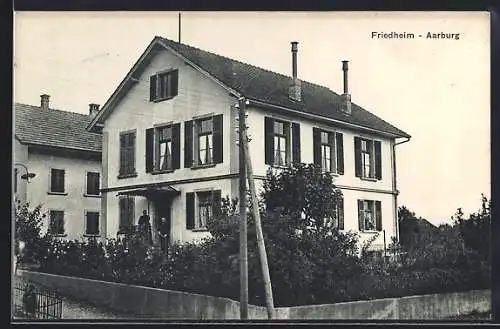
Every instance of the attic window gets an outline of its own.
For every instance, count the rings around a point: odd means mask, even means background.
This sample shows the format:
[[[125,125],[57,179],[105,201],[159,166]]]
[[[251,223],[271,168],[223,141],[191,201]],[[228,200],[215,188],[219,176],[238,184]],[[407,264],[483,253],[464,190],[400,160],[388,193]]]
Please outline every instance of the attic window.
[[[150,77],[150,102],[157,102],[170,99],[178,95],[178,69],[172,69],[171,70],[160,72],[155,74]]]

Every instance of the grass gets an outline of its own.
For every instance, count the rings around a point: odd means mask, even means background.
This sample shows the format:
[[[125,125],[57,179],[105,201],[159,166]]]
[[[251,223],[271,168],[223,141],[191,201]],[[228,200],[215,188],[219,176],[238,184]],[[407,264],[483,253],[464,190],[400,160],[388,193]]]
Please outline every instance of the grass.
[[[474,310],[474,311],[468,314],[466,314],[455,316],[450,319],[454,320],[491,320],[492,318],[492,313],[491,311],[485,312],[481,312]]]

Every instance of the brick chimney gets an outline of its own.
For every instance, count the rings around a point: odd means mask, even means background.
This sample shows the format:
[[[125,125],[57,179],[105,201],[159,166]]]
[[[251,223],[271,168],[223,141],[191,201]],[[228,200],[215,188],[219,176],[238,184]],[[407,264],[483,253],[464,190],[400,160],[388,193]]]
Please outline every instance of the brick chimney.
[[[297,41],[293,41],[292,43],[291,41],[292,63],[292,82],[289,88],[289,97],[294,100],[299,101],[301,101],[301,85],[300,81],[297,77],[297,58],[298,46],[297,48],[298,43]]]
[[[40,96],[41,98],[41,103],[40,107],[43,109],[49,109],[49,100],[50,96],[46,94],[44,94]]]
[[[89,116],[94,117],[98,114],[100,105],[98,104],[91,103],[90,105],[89,103]]]
[[[342,60],[343,80],[344,86],[343,90],[343,94],[341,96],[341,109],[345,114],[350,115],[351,113],[351,95],[349,94],[348,87],[348,61],[344,60],[343,62]]]

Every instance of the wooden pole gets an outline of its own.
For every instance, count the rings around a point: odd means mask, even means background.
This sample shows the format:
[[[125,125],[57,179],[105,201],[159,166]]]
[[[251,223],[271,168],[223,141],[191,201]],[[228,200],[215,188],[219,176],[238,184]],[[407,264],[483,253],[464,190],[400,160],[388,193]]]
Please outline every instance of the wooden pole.
[[[245,118],[245,101],[243,97],[239,101],[239,199],[240,231],[240,310],[240,319],[248,319],[248,259],[247,236],[247,207],[246,178],[246,168],[245,147],[243,141],[246,136],[245,131],[246,127]]]
[[[252,210],[255,221],[257,241],[263,278],[266,297],[266,303],[267,307],[268,319],[274,319],[274,306],[272,290],[272,286],[270,278],[269,270],[261,222],[260,214],[253,175],[253,172],[246,131],[245,129],[240,139],[240,143],[243,142],[244,148],[244,153],[246,158],[247,176],[251,197]]]
[[[181,14],[179,11],[178,16],[178,42],[181,43]]]

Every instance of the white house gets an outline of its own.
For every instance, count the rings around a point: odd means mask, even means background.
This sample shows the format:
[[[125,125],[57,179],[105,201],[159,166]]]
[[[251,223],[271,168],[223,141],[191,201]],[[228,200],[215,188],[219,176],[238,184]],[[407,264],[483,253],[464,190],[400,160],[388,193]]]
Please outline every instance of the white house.
[[[327,88],[297,79],[297,43],[292,42],[292,77],[279,74],[160,37],[155,37],[103,107],[88,126],[89,131],[103,133],[102,159],[103,171],[101,219],[106,223],[105,234],[114,238],[121,229],[135,224],[143,210],[148,210],[155,226],[159,217],[166,217],[170,222],[171,241],[187,241],[207,236],[206,221],[223,196],[237,197],[238,193],[237,98],[243,96],[250,101],[247,107],[249,134],[252,139],[249,144],[255,178],[262,180],[269,166],[287,166],[296,162],[316,163],[335,175],[335,184],[341,188],[344,196],[343,211],[339,224],[341,229],[359,231],[362,239],[367,239],[377,233],[385,233],[387,242],[397,234],[397,197],[395,165],[395,146],[402,141],[408,141],[411,136],[350,101],[347,86],[347,61],[343,64],[345,87],[344,94],[339,95]],[[380,234],[373,246],[382,249],[384,234]]]
[[[31,207],[42,205],[42,211],[47,214],[43,230],[50,230],[55,235],[69,239],[79,239],[85,236],[100,236],[102,222],[100,218],[101,135],[89,132],[85,129],[98,110],[99,105],[91,104],[88,115],[54,109],[49,107],[49,95],[41,95],[41,106],[37,106],[15,103],[14,108],[13,164],[13,196],[22,202],[29,202]]]

